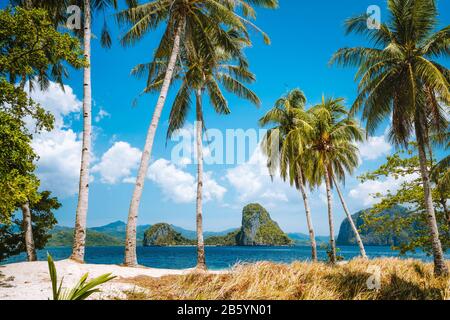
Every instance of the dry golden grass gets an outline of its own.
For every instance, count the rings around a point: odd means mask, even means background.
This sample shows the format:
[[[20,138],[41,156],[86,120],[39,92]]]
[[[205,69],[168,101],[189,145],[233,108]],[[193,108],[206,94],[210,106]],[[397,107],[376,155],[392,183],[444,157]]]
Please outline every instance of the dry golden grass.
[[[433,277],[433,265],[414,260],[388,259],[367,260],[355,259],[346,264],[334,266],[322,263],[316,263],[296,262],[290,265],[262,262],[254,264],[245,264],[235,266],[230,273],[214,275],[203,273],[193,273],[182,276],[171,276],[160,278],[140,277],[125,280],[145,289],[145,293],[138,291],[128,293],[128,299],[189,300],[252,300],[256,299],[269,300],[405,300],[417,299],[422,300],[428,299],[450,300],[450,277],[437,278]],[[370,266],[378,266],[381,271],[381,288],[377,290],[370,290],[366,283],[371,274],[367,271]]]

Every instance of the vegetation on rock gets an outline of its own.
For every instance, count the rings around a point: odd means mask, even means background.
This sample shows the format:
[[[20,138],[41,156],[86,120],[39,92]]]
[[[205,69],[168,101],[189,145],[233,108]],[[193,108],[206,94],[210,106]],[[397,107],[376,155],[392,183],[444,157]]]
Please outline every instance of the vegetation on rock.
[[[194,245],[195,241],[184,238],[182,235],[174,230],[173,227],[168,224],[163,223],[159,223],[152,226],[144,233],[143,246],[173,246],[190,245]]]

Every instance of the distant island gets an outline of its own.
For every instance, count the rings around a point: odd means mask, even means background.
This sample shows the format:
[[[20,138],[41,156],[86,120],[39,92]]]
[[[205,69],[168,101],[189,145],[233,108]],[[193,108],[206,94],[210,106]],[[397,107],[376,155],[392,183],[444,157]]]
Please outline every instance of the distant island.
[[[364,225],[364,215],[371,209],[360,211],[351,216],[360,232],[363,243],[367,246],[398,246],[402,243],[407,242],[410,235],[405,231],[399,235],[395,235],[394,232],[388,232],[385,234],[381,234],[375,233],[373,229],[360,228]],[[341,223],[339,234],[337,240],[337,245],[356,245],[356,239],[347,218]],[[398,205],[386,210],[385,210],[378,215],[380,217],[392,217],[395,215],[404,216],[408,214],[408,210],[404,207]]]
[[[272,220],[266,209],[259,204],[250,204],[243,208],[242,227],[222,236],[213,236],[205,239],[205,245],[224,246],[291,246],[296,243],[284,233],[276,222]],[[196,241],[183,237],[181,233],[176,232],[170,225],[162,223],[150,227],[145,233],[143,244],[145,246],[165,246],[188,245],[194,245]]]
[[[242,224],[240,228],[225,230],[221,232],[204,232],[205,245],[210,246],[261,246],[310,245],[309,236],[302,233],[284,233],[276,222],[272,220],[266,209],[259,204],[249,204],[242,210]],[[196,244],[196,232],[165,223],[151,225],[141,225],[137,227],[137,241],[145,246],[184,246]],[[87,246],[123,246],[125,238],[126,224],[120,220],[100,227],[88,228],[87,233]],[[406,235],[400,238],[392,236],[375,234],[372,230],[361,230],[361,235],[365,244],[369,246],[379,246],[396,245],[401,242]],[[73,228],[57,226],[51,232],[51,237],[47,245],[49,247],[65,247],[72,246],[73,238]],[[354,235],[346,218],[340,225],[339,233],[337,240],[337,245],[355,245]],[[363,224],[363,215],[367,210],[354,213],[353,218],[359,229]],[[398,206],[390,210],[387,210],[380,215],[399,213],[406,213],[406,208]],[[319,245],[328,243],[330,237],[317,235],[316,240]]]

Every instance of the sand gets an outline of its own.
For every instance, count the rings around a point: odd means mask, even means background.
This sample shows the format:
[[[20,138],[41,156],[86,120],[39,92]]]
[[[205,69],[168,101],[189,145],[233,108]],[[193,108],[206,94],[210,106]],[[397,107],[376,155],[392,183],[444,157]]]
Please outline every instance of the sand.
[[[63,260],[55,262],[59,282],[64,276],[64,282],[63,287],[71,287],[76,284],[82,275],[89,272],[89,279],[99,276],[106,273],[111,273],[118,278],[99,286],[102,292],[92,295],[90,299],[121,299],[125,297],[124,291],[143,291],[145,290],[128,283],[124,283],[124,279],[140,276],[160,277],[168,275],[180,275],[192,272],[192,269],[178,270],[146,268],[132,268],[115,265],[83,264],[79,264],[71,260]],[[5,265],[0,265],[0,300],[46,300],[52,297],[52,293],[51,284],[48,269],[47,261],[38,261],[36,262],[24,262]]]

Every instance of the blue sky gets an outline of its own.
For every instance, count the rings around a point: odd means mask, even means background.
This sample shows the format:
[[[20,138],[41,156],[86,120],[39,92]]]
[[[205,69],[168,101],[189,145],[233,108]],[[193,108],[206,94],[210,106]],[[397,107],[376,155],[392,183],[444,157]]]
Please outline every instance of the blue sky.
[[[258,10],[257,24],[268,33],[272,41],[270,46],[265,45],[259,35],[254,35],[254,45],[246,51],[252,70],[257,76],[257,81],[252,87],[263,101],[259,110],[247,102],[228,96],[232,114],[225,117],[214,114],[209,106],[205,105],[205,119],[207,127],[221,130],[257,128],[257,120],[273,105],[274,101],[290,89],[301,88],[305,93],[310,104],[318,103],[323,95],[346,98],[349,106],[355,96],[354,70],[327,66],[331,56],[338,48],[365,44],[361,39],[344,34],[343,22],[347,18],[366,11],[368,5],[378,5],[383,9],[382,20],[386,19],[385,0],[298,1],[281,0],[277,11]],[[133,186],[129,181],[135,176],[139,152],[142,148],[157,96],[149,95],[140,98],[138,107],[132,107],[132,101],[144,87],[144,81],[130,77],[130,69],[137,64],[149,61],[161,35],[161,30],[152,33],[134,47],[122,48],[117,41],[121,33],[112,20],[110,26],[113,32],[113,47],[109,50],[101,49],[98,37],[92,40],[92,80],[94,104],[94,156],[88,219],[88,226],[97,226],[117,220],[126,220]],[[251,150],[248,164],[206,166],[211,192],[204,206],[204,224],[206,230],[221,230],[240,226],[242,205],[253,202],[259,202],[266,206],[273,218],[288,232],[307,232],[303,206],[298,193],[279,181],[272,183],[268,177],[259,175],[261,158]],[[34,146],[41,158],[38,164],[38,173],[44,187],[54,191],[64,206],[56,213],[60,224],[70,226],[74,224],[81,126],[79,115],[82,97],[82,72],[72,69],[65,94],[52,86],[48,92],[34,92],[34,97],[56,113],[60,122],[55,131],[35,138]],[[196,165],[182,165],[169,162],[173,143],[164,144],[168,115],[175,91],[173,87],[160,122],[152,158],[151,177],[147,180],[140,207],[139,224],[166,222],[190,229],[195,227],[195,201],[192,197]],[[352,212],[371,205],[370,193],[395,187],[399,182],[391,180],[362,185],[354,178],[348,178],[344,193]],[[387,154],[393,151],[385,141],[384,128],[380,128],[376,136],[362,147],[362,163],[355,176],[380,165]],[[327,235],[328,229],[323,190],[318,189],[311,196],[314,224],[318,234]],[[441,25],[448,25],[450,21],[450,1],[438,1]],[[338,226],[344,218],[344,214],[335,196],[335,219]],[[94,21],[93,33],[100,34],[102,20],[100,16]]]

